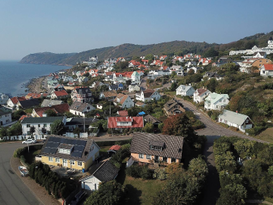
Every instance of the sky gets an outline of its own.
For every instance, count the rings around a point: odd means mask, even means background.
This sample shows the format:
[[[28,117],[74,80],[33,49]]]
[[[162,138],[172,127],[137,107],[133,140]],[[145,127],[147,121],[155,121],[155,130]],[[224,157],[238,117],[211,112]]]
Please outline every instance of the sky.
[[[18,60],[31,53],[43,52],[64,53],[80,52],[92,49],[119,45],[125,43],[139,44],[143,45],[180,40],[199,42],[216,43],[228,43],[258,33],[267,33],[273,30],[273,23],[272,0],[192,0],[188,1],[178,0],[171,0],[167,1],[157,0],[99,0],[95,1],[91,0],[48,0],[44,1],[36,0],[0,0],[0,60]]]

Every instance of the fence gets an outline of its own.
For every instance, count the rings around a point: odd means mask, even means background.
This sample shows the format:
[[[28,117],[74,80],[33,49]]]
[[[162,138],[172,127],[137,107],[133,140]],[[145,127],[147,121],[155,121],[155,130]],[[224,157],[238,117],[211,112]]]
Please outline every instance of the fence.
[[[25,140],[31,138],[31,139],[34,138],[36,140],[42,140],[46,139],[47,135],[32,135],[34,136],[30,135],[20,135],[16,136],[6,136],[1,139],[0,140],[1,141],[12,141],[21,140]]]

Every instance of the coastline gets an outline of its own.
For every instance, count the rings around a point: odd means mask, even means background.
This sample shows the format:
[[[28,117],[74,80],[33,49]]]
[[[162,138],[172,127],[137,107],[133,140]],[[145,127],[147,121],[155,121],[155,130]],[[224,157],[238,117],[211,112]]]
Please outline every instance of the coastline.
[[[43,87],[43,83],[46,79],[47,76],[40,76],[42,77],[34,78],[30,79],[29,83],[26,85],[26,89],[28,89],[28,93],[43,93],[48,91]]]

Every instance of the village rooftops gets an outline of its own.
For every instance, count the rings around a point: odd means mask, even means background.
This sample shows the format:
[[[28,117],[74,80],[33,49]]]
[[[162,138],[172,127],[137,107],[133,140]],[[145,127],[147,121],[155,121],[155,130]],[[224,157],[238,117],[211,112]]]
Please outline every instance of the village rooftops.
[[[52,123],[57,120],[63,120],[64,117],[60,117],[62,116],[58,117],[39,117],[41,118],[28,117],[24,118],[21,123],[27,123],[31,124],[36,123]]]
[[[233,122],[235,124],[239,125],[239,126],[243,124],[246,120],[248,118],[250,118],[246,115],[235,112],[227,110],[224,110],[222,114],[218,116],[223,120],[225,120],[229,122]]]
[[[108,117],[108,128],[140,128],[144,127],[144,123],[142,115],[140,118],[140,116],[138,117]]]

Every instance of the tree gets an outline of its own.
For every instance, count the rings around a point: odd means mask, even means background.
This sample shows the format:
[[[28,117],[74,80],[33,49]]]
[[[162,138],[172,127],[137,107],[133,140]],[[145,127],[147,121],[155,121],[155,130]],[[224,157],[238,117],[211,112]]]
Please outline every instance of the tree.
[[[122,202],[124,195],[124,187],[120,184],[114,180],[112,181],[106,182],[99,185],[99,187],[98,191],[94,191],[87,199],[84,203],[84,205],[115,205],[122,204]]]
[[[0,132],[0,138],[2,138],[8,135],[8,131],[7,133],[8,128],[6,127],[1,127]]]
[[[19,120],[21,116],[27,114],[22,110],[18,110],[13,113],[12,114],[12,119],[15,120]]]
[[[57,116],[56,112],[54,110],[50,109],[48,110],[47,110],[43,113],[47,115],[47,117],[52,117]]]
[[[170,117],[165,120],[164,122],[164,126],[162,130],[162,133],[168,135],[172,135],[181,136],[185,138],[185,140],[189,142],[192,146],[196,139],[196,135],[191,125],[191,123],[188,117],[183,113],[182,114],[178,114]]]
[[[143,128],[145,132],[152,133],[153,133],[154,129],[154,125],[153,124],[148,122],[148,123],[145,124],[144,128]]]
[[[51,126],[51,132],[52,134],[61,135],[64,131],[64,127],[65,129],[63,122],[60,120],[56,120],[56,122],[55,120]]]
[[[178,174],[179,173],[184,171],[183,167],[182,166],[183,164],[175,162],[175,163],[168,164],[165,170],[168,175]]]
[[[208,88],[208,90],[212,91],[210,92],[215,92],[215,90],[218,84],[217,80],[214,78],[213,78],[209,80],[209,82],[206,87]]]
[[[218,200],[217,201],[216,205],[241,205],[245,204],[244,199],[246,199],[247,195],[247,191],[243,185],[239,184],[230,184],[220,189],[220,196]]]
[[[177,83],[175,82],[173,82],[170,89],[171,91],[175,91],[177,87]]]

